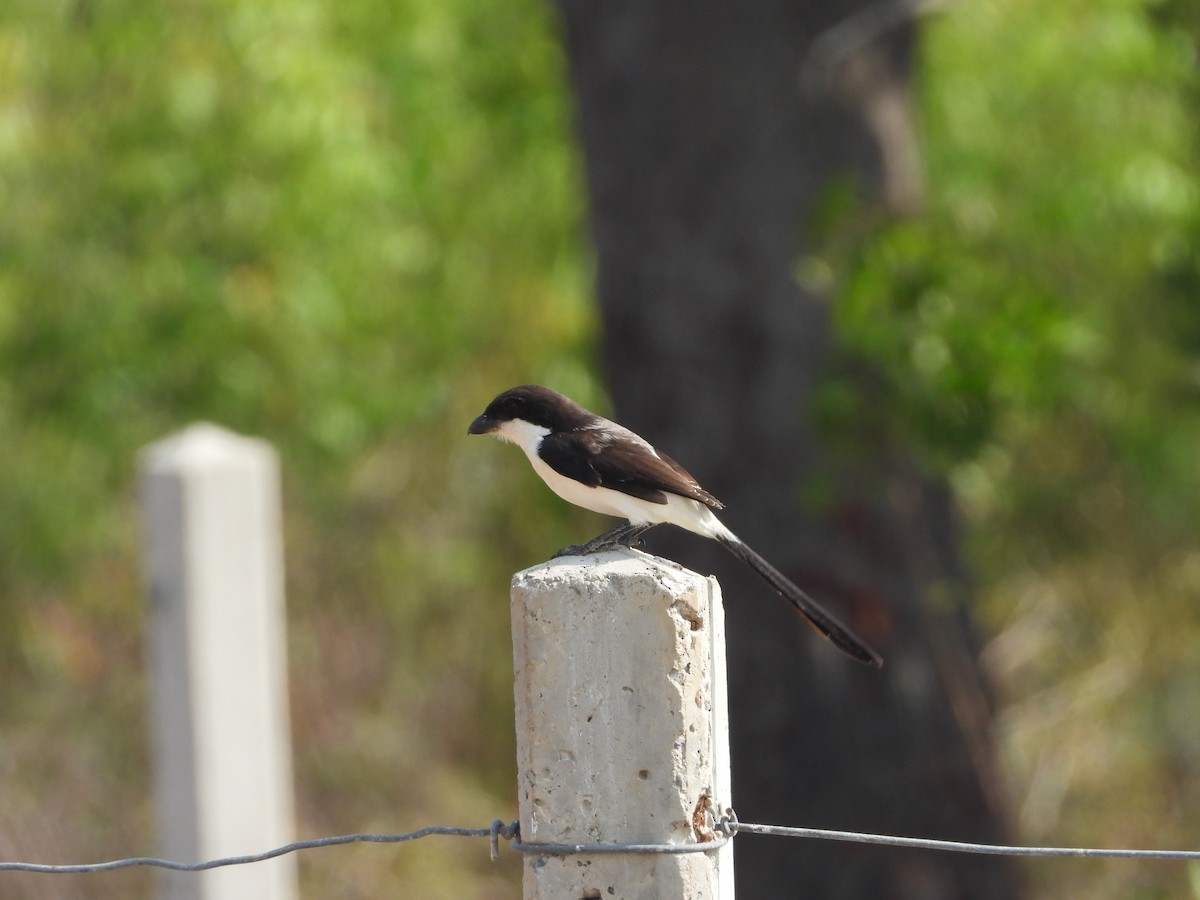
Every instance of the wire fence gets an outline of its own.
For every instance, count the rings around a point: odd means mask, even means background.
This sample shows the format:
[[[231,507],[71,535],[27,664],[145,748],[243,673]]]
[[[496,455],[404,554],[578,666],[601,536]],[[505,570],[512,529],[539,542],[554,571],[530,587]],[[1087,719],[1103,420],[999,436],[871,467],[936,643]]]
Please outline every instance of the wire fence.
[[[1102,858],[1132,858],[1200,861],[1200,850],[1175,850],[1043,847],[987,844],[813,828],[741,823],[731,810],[714,824],[714,834],[711,840],[689,844],[559,844],[520,841],[519,823],[496,819],[487,827],[428,826],[414,831],[394,833],[359,833],[296,841],[260,853],[217,858],[195,863],[187,863],[152,857],[134,857],[97,863],[56,865],[22,862],[0,862],[0,872],[13,871],[47,874],[69,874],[92,873],[142,866],[189,872],[196,872],[222,867],[258,863],[298,851],[356,843],[402,843],[436,835],[490,839],[492,861],[499,859],[499,840],[510,841],[514,851],[530,854],[551,855],[620,853],[633,854],[714,852],[722,848],[738,833],[760,834],[812,840],[824,840],[870,844],[892,847],[977,854],[1027,857]]]

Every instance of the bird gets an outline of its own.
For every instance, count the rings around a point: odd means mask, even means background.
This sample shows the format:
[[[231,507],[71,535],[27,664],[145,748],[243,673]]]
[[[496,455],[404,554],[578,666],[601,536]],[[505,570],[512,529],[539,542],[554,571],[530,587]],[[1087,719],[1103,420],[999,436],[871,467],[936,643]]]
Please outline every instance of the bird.
[[[586,554],[635,545],[648,529],[665,522],[717,541],[750,567],[809,621],[813,627],[845,654],[868,666],[881,667],[883,659],[875,650],[733,533],[714,514],[725,506],[678,463],[633,431],[592,412],[562,394],[541,385],[526,384],[500,392],[468,426],[468,435],[488,434],[522,448],[534,470],[556,495],[568,502],[600,514],[623,518],[626,522],[578,546],[567,547],[557,555]]]

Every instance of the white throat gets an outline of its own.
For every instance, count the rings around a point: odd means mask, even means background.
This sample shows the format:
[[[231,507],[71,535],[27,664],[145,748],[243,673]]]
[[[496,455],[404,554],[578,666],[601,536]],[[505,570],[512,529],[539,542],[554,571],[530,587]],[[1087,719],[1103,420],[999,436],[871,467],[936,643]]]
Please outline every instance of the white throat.
[[[513,419],[503,423],[493,431],[494,436],[503,441],[515,444],[522,448],[530,458],[535,457],[543,438],[551,433],[550,429],[543,426],[539,426],[522,419]]]

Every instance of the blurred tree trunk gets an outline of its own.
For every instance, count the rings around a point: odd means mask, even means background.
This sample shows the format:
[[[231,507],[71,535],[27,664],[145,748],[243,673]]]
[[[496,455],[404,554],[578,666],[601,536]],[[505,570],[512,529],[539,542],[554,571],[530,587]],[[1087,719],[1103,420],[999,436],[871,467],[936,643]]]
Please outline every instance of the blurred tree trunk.
[[[814,427],[813,402],[832,361],[829,300],[798,287],[795,264],[815,249],[805,227],[834,178],[856,186],[866,198],[910,208],[920,197],[908,101],[911,28],[894,29],[833,62],[837,95],[812,100],[800,87],[801,67],[817,37],[861,7],[857,3],[760,0],[737,4],[635,3],[560,0],[587,175],[608,379],[620,419],[674,455],[729,507],[724,519],[731,528],[856,627],[888,660],[881,672],[859,667],[816,638],[790,610],[716,546],[684,534],[653,534],[651,547],[722,579],[729,617],[735,804],[744,821],[890,832],[978,841],[1001,840],[1005,829],[988,734],[990,712],[966,608],[970,593],[959,559],[950,499],[944,484],[924,478],[881,427],[853,461],[831,451],[830,436]],[[738,880],[747,897],[1008,898],[1018,894],[1014,869],[1003,859],[744,836],[737,839]]]

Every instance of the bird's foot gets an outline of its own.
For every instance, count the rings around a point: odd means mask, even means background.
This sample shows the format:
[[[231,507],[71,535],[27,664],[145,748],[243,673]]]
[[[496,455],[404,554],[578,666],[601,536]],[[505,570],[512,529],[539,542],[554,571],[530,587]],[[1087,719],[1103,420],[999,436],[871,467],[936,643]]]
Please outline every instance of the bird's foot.
[[[652,525],[640,525],[624,524],[601,534],[581,545],[571,545],[558,551],[553,558],[575,555],[588,555],[621,548],[632,548],[641,544],[641,537]]]

